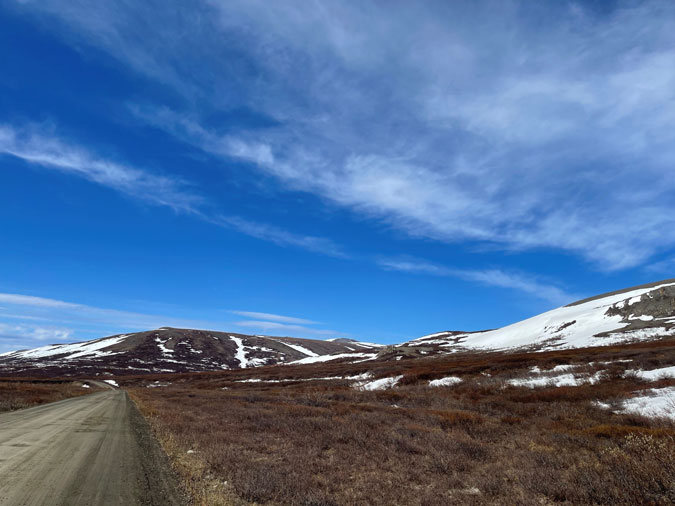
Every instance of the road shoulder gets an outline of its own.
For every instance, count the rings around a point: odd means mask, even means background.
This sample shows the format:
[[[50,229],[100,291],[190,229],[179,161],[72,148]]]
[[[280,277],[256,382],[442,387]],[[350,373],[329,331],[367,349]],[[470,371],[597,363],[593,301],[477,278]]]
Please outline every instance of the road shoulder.
[[[149,424],[130,397],[125,393],[129,407],[129,415],[131,427],[140,450],[140,454],[144,456],[142,460],[141,471],[138,477],[139,491],[141,491],[140,504],[156,506],[183,506],[189,504],[186,496],[181,492],[177,475],[172,468],[168,457],[153,434]]]

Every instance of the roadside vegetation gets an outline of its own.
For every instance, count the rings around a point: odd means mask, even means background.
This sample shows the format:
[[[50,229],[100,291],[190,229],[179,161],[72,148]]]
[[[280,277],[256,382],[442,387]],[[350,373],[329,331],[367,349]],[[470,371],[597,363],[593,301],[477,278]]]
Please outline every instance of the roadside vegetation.
[[[652,389],[675,387],[674,378],[646,380],[635,371],[653,370],[675,365],[675,343],[671,340],[602,348],[536,353],[500,354],[460,354],[439,358],[345,364],[273,367],[238,371],[129,378],[122,380],[160,438],[196,505],[267,504],[318,506],[341,505],[438,505],[459,504],[531,505],[552,504],[663,505],[675,503],[675,423],[670,419],[623,412],[623,402]],[[362,379],[367,372],[369,379],[399,378],[394,388],[370,391]],[[569,387],[558,381],[561,374],[572,374],[578,381]],[[428,382],[448,377],[460,378],[440,387],[431,387]]]
[[[87,382],[67,380],[54,380],[23,378],[19,379],[11,378],[0,378],[0,412],[16,410],[87,394],[99,389],[95,386],[83,387]]]

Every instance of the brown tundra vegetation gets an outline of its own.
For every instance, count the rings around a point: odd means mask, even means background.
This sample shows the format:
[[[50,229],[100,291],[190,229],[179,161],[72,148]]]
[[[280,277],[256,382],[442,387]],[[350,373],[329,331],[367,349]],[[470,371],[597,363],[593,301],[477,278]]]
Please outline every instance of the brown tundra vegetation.
[[[471,353],[436,358],[350,364],[325,363],[302,366],[279,366],[247,370],[120,379],[150,421],[196,505],[273,504],[315,506],[348,505],[497,505],[596,504],[600,505],[675,504],[675,424],[668,420],[621,413],[621,402],[648,388],[675,386],[673,378],[648,383],[632,372],[675,365],[675,340],[598,348],[534,353]],[[535,388],[514,385],[508,381],[533,375],[533,366],[545,372],[564,365],[596,381],[556,387],[549,383]],[[360,390],[354,380],[329,378],[352,376],[369,372],[373,378],[403,376],[395,388],[375,391]],[[445,387],[430,387],[428,381],[451,375],[461,377],[461,383]]]
[[[86,388],[81,381],[20,378],[0,378],[0,412],[10,411],[61,400],[90,393],[95,387]]]

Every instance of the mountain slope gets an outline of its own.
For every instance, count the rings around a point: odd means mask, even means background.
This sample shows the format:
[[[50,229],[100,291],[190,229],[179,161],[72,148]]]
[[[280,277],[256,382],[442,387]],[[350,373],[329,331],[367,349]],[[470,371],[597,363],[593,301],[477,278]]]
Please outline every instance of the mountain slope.
[[[475,332],[447,331],[429,335],[398,345],[384,346],[345,339],[315,340],[286,337],[258,336],[202,330],[166,328],[136,333],[112,336],[82,343],[53,345],[0,355],[0,374],[62,375],[131,374],[206,371],[243,368],[279,364],[306,364],[326,362],[356,362],[370,360],[396,360],[436,354],[481,350],[547,350],[559,348],[582,348],[651,339],[675,335],[675,278],[588,298],[499,329]]]
[[[564,306],[499,329],[479,332],[464,332],[450,331],[427,335],[403,344],[407,347],[430,347],[438,350],[455,351],[466,349],[497,349],[530,348],[541,349],[590,347],[675,335],[675,278],[600,295]]]
[[[284,363],[333,354],[376,352],[377,346],[344,339],[330,341],[303,339],[288,337],[256,336],[242,334],[188,329],[162,328],[156,330],[127,334],[117,335],[80,343],[51,345],[30,350],[13,352],[0,356],[0,373],[25,373],[57,375],[110,373],[115,374],[136,374],[154,372],[181,372],[232,369]]]

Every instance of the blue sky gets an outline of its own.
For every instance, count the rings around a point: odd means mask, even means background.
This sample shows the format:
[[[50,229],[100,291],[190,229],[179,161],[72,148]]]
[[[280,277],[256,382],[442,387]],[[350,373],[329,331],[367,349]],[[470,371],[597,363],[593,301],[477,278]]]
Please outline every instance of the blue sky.
[[[195,1],[5,1],[0,6],[0,351],[170,325],[317,338],[344,337],[394,343],[445,329],[473,330],[498,327],[589,295],[673,276],[675,233],[675,6],[670,2],[507,2]]]

